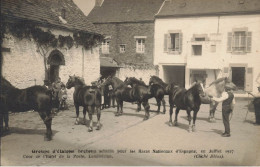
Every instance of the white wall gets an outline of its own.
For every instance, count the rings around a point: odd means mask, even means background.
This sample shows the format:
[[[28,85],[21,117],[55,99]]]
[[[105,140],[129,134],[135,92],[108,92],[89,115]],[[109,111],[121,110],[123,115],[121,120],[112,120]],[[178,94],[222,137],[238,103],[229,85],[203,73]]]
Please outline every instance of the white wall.
[[[20,40],[8,34],[6,39],[5,37],[3,44],[3,47],[10,48],[11,52],[3,52],[3,76],[8,80],[15,86],[19,88],[25,88],[31,86],[35,84],[34,80],[36,79],[36,85],[43,85],[45,77],[43,57],[39,53],[37,50],[37,47],[33,40],[25,40],[27,39]],[[90,50],[86,50],[81,46],[73,46],[70,50],[66,46],[62,48],[56,48],[64,55],[65,61],[65,65],[61,65],[60,68],[59,74],[61,78],[62,82],[66,83],[70,75],[76,75],[81,77],[83,76],[85,80],[86,84],[91,84],[90,83],[98,78],[100,73],[100,68],[99,51],[98,47],[94,48],[92,55]],[[61,35],[65,36],[69,35],[73,36],[74,35],[70,32],[58,30],[52,30],[52,33],[56,35],[56,36]],[[49,55],[55,48],[49,48],[47,55]],[[72,98],[71,94],[73,89],[69,91],[69,98]],[[83,53],[84,55],[84,69],[82,69],[83,61]]]
[[[209,17],[198,17],[176,18],[156,18],[155,23],[155,40],[154,65],[159,65],[169,64],[167,65],[185,64],[185,62],[187,66],[186,73],[188,75],[187,69],[219,69],[221,75],[224,67],[228,67],[232,64],[247,64],[247,67],[253,67],[253,92],[257,92],[257,86],[260,86],[260,52],[260,41],[259,43],[260,35],[260,15],[238,15],[236,16],[223,16],[219,17],[215,16]],[[248,27],[248,31],[252,32],[252,47],[251,52],[243,55],[236,55],[231,53],[227,53],[227,36],[228,32],[232,32],[232,28],[243,28]],[[180,55],[176,55],[164,53],[164,34],[167,34],[169,30],[181,30],[183,34],[182,52]],[[203,42],[203,56],[191,56],[191,46],[193,42],[191,40],[194,34],[208,34],[210,41]],[[217,48],[216,53],[211,53],[209,48],[211,44],[216,44]],[[160,77],[164,75],[162,73],[160,70]],[[258,75],[259,77],[258,82],[257,79]],[[219,74],[218,77],[222,77]],[[187,81],[187,76],[186,77],[186,83]]]

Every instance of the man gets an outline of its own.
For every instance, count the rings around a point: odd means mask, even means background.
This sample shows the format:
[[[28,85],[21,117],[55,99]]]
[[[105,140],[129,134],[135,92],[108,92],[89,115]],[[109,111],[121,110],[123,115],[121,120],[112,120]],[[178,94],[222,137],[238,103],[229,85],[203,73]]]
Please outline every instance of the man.
[[[256,119],[255,125],[260,125],[260,85],[258,88],[258,93],[254,94],[253,94],[249,92],[247,93],[253,96],[254,98],[253,102],[255,111],[255,115]]]
[[[221,135],[224,137],[230,137],[230,124],[229,119],[230,113],[232,113],[234,107],[235,101],[233,92],[232,87],[226,86],[225,88],[225,92],[223,92],[221,97],[220,98],[214,97],[211,99],[219,103],[220,102],[222,102],[222,117],[225,129],[225,132]]]
[[[258,93],[254,94],[253,94],[250,92],[247,93],[253,96],[253,97],[258,98],[260,97],[260,86],[258,86]]]
[[[61,78],[59,76],[56,81],[52,83],[52,88],[54,92],[54,96],[57,97],[58,97],[58,94],[61,89],[61,85],[64,83],[61,82]]]

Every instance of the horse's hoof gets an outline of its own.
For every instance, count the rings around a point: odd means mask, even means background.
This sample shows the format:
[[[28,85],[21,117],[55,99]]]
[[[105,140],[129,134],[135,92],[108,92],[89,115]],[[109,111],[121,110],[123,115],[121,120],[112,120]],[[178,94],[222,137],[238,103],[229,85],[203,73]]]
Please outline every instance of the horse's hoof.
[[[176,121],[174,121],[174,126],[178,126],[178,122]]]
[[[79,125],[79,122],[77,121],[75,121],[75,125]]]
[[[192,127],[192,132],[196,132],[196,128],[194,124]]]
[[[7,132],[11,131],[10,130],[9,127],[5,127],[4,131],[5,130]]]
[[[169,122],[169,126],[172,127],[173,127],[173,123],[171,122]]]
[[[115,116],[119,116],[120,114],[119,113],[115,113]]]
[[[44,141],[51,141],[52,140],[51,137],[49,137],[45,136],[44,139]]]
[[[150,118],[146,117],[143,119],[144,121],[149,119]]]
[[[96,130],[100,130],[101,129],[100,126],[101,125],[97,126]]]
[[[89,132],[93,132],[93,128],[89,128],[88,131]]]
[[[165,112],[167,111],[163,111],[163,114],[167,113]]]

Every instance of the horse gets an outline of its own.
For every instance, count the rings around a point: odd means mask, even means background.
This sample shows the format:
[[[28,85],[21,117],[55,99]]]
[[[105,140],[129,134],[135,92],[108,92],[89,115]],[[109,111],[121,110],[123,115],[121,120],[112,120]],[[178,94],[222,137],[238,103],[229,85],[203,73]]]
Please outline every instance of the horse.
[[[162,81],[159,77],[155,76],[151,76],[149,81],[149,85],[156,84],[161,85],[164,89],[165,93],[163,94],[168,95],[169,95],[170,91],[169,93],[169,85],[171,84],[168,84]],[[175,84],[174,82],[173,84]]]
[[[66,84],[66,88],[70,90],[74,86],[75,90],[73,94],[74,105],[76,110],[76,119],[75,124],[78,125],[79,123],[79,107],[82,106],[83,108],[84,124],[86,124],[86,111],[88,111],[88,115],[90,120],[90,124],[88,129],[89,133],[93,131],[93,124],[92,115],[93,115],[96,108],[97,113],[97,119],[98,121],[96,130],[100,130],[101,126],[100,122],[101,112],[101,92],[100,88],[93,86],[87,86],[82,78],[79,77],[74,75],[75,76],[69,76],[69,78]]]
[[[163,103],[162,101],[164,97],[164,89],[161,85],[157,84],[151,84],[150,86],[146,85],[143,81],[139,80],[134,77],[129,77],[131,78],[126,78],[125,82],[129,85],[131,85],[133,87],[134,84],[143,86],[150,90],[151,96],[150,98],[154,97],[156,99],[158,108],[157,111],[158,114],[160,111],[161,101],[162,103],[163,105],[163,113],[164,115],[166,111],[165,102],[164,100]]]
[[[177,119],[179,111],[180,110],[186,110],[188,116],[189,126],[188,132],[195,131],[195,123],[197,115],[198,112],[200,108],[201,102],[200,96],[204,95],[204,88],[201,82],[194,82],[191,87],[187,90],[185,88],[181,87],[171,86],[169,89],[169,96],[170,112],[170,116],[169,125],[172,126],[173,126],[172,119],[173,110],[173,106],[176,105],[175,118],[174,123],[177,127]],[[193,111],[193,124],[191,127],[191,111]]]
[[[118,116],[122,115],[123,111],[123,102],[138,102],[138,106],[137,111],[140,111],[141,107],[141,103],[142,104],[145,110],[145,115],[144,120],[150,119],[149,118],[149,112],[150,106],[148,102],[148,100],[151,95],[149,94],[149,90],[145,87],[144,86],[136,85],[132,88],[128,87],[127,84],[126,84],[118,78],[116,77],[111,77],[111,76],[107,78],[107,80],[102,84],[107,85],[112,85],[114,92],[115,97],[117,102],[117,109],[116,116]]]
[[[46,134],[44,138],[45,140],[50,141],[52,138],[52,131],[51,127],[52,123],[52,116],[51,112],[52,108],[52,95],[51,91],[46,88],[47,87],[37,85],[23,89],[19,89],[15,87],[8,81],[3,77],[1,77],[1,81],[0,102],[0,134],[2,137],[3,133],[3,120],[5,123],[5,129],[9,130],[8,123],[8,117],[9,111],[16,112],[25,112],[30,110],[34,110],[38,112],[46,127]]]
[[[210,87],[205,88],[205,90],[206,96],[202,97],[201,98],[202,104],[210,104],[209,121],[211,122],[215,122],[215,113],[218,103],[214,101],[210,101],[209,97],[220,97],[221,95],[225,90],[225,86],[228,86],[232,88],[232,89],[236,89],[236,85],[232,82],[231,82],[229,78],[225,77],[222,77],[212,82],[209,86]]]

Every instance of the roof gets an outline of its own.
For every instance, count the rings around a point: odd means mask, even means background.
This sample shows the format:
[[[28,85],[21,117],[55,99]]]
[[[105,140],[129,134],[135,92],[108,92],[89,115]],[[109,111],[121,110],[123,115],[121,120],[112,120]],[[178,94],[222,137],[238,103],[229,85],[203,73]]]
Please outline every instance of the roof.
[[[117,65],[119,64],[113,59],[109,57],[100,57],[100,66],[103,67],[119,67],[117,68],[121,67]]]
[[[245,14],[256,13],[260,13],[260,1],[258,0],[166,0],[160,11],[155,17],[175,17],[184,16],[205,15],[217,15],[236,14]]]
[[[89,14],[88,17],[93,23],[106,23],[113,22],[111,23],[118,22],[131,22],[150,21],[154,21],[154,16],[159,10],[163,2],[163,0],[104,0],[104,1],[101,6],[95,6]]]
[[[71,30],[82,31],[86,31],[92,33],[98,33],[95,27],[88,19],[83,13],[74,3],[72,0],[1,0],[1,13],[8,18],[14,19],[27,20],[46,25],[50,25],[65,29]],[[63,20],[58,17],[61,16],[61,11],[65,9],[66,14],[65,21],[65,25]]]

